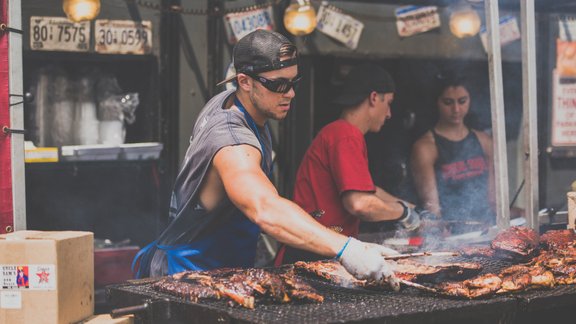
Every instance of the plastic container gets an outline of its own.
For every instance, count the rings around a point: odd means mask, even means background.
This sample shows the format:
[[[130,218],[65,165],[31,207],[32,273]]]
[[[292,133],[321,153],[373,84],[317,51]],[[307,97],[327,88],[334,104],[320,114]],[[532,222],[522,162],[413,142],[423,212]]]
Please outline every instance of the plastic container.
[[[142,143],[124,144],[120,145],[122,150],[120,155],[120,159],[129,160],[141,160],[158,159],[163,148],[163,144],[161,143],[149,142],[151,143]]]
[[[62,161],[91,161],[114,160],[118,160],[122,150],[119,146],[103,145],[80,145],[76,146],[61,146],[61,157]]]

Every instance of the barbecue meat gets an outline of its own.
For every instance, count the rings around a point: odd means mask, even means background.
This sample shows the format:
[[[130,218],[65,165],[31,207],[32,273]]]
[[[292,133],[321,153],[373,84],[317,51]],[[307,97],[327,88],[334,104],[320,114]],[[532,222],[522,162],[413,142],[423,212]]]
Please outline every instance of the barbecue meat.
[[[232,302],[246,308],[254,308],[257,300],[270,301],[277,303],[286,303],[292,300],[299,300],[315,302],[323,302],[323,296],[319,295],[313,287],[287,273],[274,273],[261,269],[218,269],[207,271],[186,271],[162,278],[151,286],[156,290],[195,302],[201,299],[209,298],[216,299],[226,298]]]
[[[501,288],[502,281],[496,274],[485,274],[487,275],[478,276],[471,279],[459,282],[450,282],[442,283],[436,286],[438,292],[444,295],[454,297],[462,297],[470,299],[485,297],[492,295]]]
[[[287,288],[288,293],[292,299],[297,300],[303,300],[315,302],[322,303],[324,299],[324,297],[318,294],[316,290],[302,280],[296,277],[293,271],[291,271],[284,274],[280,275]]]
[[[220,299],[221,295],[217,290],[209,286],[205,286],[200,283],[193,283],[177,281],[170,277],[165,277],[154,283],[152,287],[157,290],[166,293],[194,302],[196,302],[200,299]]]
[[[555,278],[552,272],[547,270],[543,268],[534,268],[529,272],[531,276],[531,286],[536,287],[543,287],[550,288],[554,286],[556,282]]]
[[[482,266],[477,263],[467,262],[430,265],[423,264],[409,259],[403,259],[396,262],[390,261],[394,266],[394,270],[395,274],[398,278],[414,282],[436,282],[444,280],[466,279],[478,274],[482,270]],[[314,274],[335,284],[342,286],[371,287],[387,288],[387,286],[380,283],[357,279],[353,276],[337,261],[332,260],[328,261],[322,261],[306,262],[300,261],[295,263],[295,269]]]
[[[344,286],[350,286],[363,287],[367,285],[367,280],[360,280],[356,278],[351,274],[338,262],[334,260],[326,260],[324,261],[315,261],[309,262],[299,261],[294,264],[295,269],[314,274],[337,285]]]
[[[539,243],[539,236],[534,230],[524,227],[513,226],[498,234],[492,242],[491,246],[495,251],[496,256],[504,258],[524,261],[530,258],[536,254]]]
[[[221,295],[229,298],[233,301],[242,306],[250,309],[254,308],[254,291],[259,289],[258,283],[248,276],[244,274],[235,274],[225,280],[219,280],[212,285],[218,290]]]
[[[552,273],[543,267],[538,266],[514,265],[501,271],[499,275],[502,280],[502,287],[498,292],[498,293],[524,290],[529,288],[544,287],[548,288],[553,287],[555,283],[555,279]]]
[[[485,246],[483,247],[467,247],[463,248],[460,252],[460,255],[468,257],[478,257],[491,258],[493,257],[495,252],[491,247]]]
[[[572,284],[576,283],[576,249],[572,247],[569,247],[564,249],[559,249],[552,251],[545,251],[531,261],[531,264],[535,266],[541,266],[551,271],[555,278],[556,284]]]
[[[412,260],[405,259],[397,261],[395,268],[395,273],[398,278],[416,282],[438,282],[446,280],[461,280],[470,278],[478,274],[482,270],[482,266],[477,263],[468,262],[452,263],[446,263],[430,265],[423,264]]]
[[[542,247],[548,250],[553,250],[564,249],[570,246],[574,245],[576,239],[576,235],[573,230],[566,229],[564,230],[551,230],[543,234],[540,238],[540,243]]]

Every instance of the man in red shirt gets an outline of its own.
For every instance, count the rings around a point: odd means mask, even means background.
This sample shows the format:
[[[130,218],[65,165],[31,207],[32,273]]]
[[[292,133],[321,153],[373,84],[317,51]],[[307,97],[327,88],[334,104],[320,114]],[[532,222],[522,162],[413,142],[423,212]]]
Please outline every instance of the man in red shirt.
[[[397,220],[407,230],[417,230],[420,226],[420,216],[411,205],[389,194],[375,185],[369,171],[366,146],[364,135],[368,132],[378,132],[391,115],[390,106],[394,98],[395,85],[389,73],[377,65],[365,64],[357,67],[348,75],[343,92],[335,99],[334,104],[343,108],[340,118],[324,127],[318,134],[305,154],[298,170],[295,184],[294,201],[306,211],[310,213],[323,225],[346,236],[357,237],[360,220],[371,222],[390,220]],[[275,264],[290,263],[300,260],[315,260],[323,257],[283,245],[276,256]]]

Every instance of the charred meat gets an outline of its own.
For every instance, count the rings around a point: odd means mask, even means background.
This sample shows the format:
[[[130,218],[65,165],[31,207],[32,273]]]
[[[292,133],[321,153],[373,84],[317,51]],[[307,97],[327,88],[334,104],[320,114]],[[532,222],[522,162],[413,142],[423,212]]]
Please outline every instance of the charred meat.
[[[539,238],[538,234],[532,229],[524,227],[513,226],[498,234],[492,242],[491,247],[495,252],[495,256],[510,259],[524,261],[534,256],[538,252]]]
[[[548,288],[553,287],[555,283],[555,279],[552,273],[543,267],[538,266],[515,265],[505,269],[500,272],[499,276],[502,280],[502,287],[498,292],[498,293],[524,290],[529,288],[544,287]]]
[[[159,291],[182,298],[196,303],[200,299],[220,299],[220,293],[215,289],[210,286],[206,286],[201,283],[191,283],[178,281],[170,277],[165,277],[154,283],[152,287]]]
[[[478,257],[491,258],[494,256],[494,252],[495,252],[491,247],[487,246],[482,246],[484,247],[466,247],[461,250],[460,253],[462,256],[473,257]]]
[[[573,230],[566,229],[564,230],[551,230],[543,234],[540,238],[540,243],[543,248],[549,250],[553,250],[564,249],[570,246],[574,245],[576,239],[576,235]]]
[[[415,282],[437,282],[447,280],[461,280],[470,278],[478,274],[482,269],[481,264],[470,262],[446,263],[429,265],[410,260],[400,260],[396,263],[395,270],[396,276],[402,279]]]
[[[396,262],[390,261],[394,266],[395,275],[399,278],[413,282],[436,282],[444,280],[449,280],[466,279],[476,275],[483,269],[480,264],[471,262],[449,263],[429,265],[407,259],[403,259]],[[357,279],[353,276],[337,261],[329,260],[331,261],[324,261],[306,262],[300,261],[295,263],[295,268],[299,270],[314,274],[335,284],[342,286],[369,287],[380,287],[384,288],[387,286],[369,281]]]
[[[195,302],[201,299],[228,299],[233,304],[237,304],[250,309],[254,308],[257,300],[279,303],[285,303],[295,300],[315,302],[322,302],[323,298],[314,288],[299,280],[289,273],[283,273],[279,274],[270,272],[263,269],[218,269],[211,271],[188,271],[175,274],[161,279],[153,284],[153,289]]]
[[[316,290],[302,280],[296,277],[293,271],[291,271],[281,275],[281,277],[287,288],[288,293],[290,297],[295,300],[301,300],[322,303],[324,299],[324,297],[317,293]]]
[[[531,264],[535,266],[541,266],[550,271],[554,276],[557,284],[572,284],[576,283],[576,249],[571,247],[564,249],[559,249],[552,251],[545,251],[531,261]]]
[[[478,276],[468,280],[457,282],[450,282],[442,283],[436,286],[439,293],[447,296],[471,299],[486,297],[492,295],[501,288],[502,281],[496,274],[485,274],[487,275]]]
[[[315,261],[309,262],[299,261],[294,264],[296,270],[297,270],[313,274],[337,285],[344,286],[350,286],[363,287],[367,285],[367,280],[360,280],[356,278],[351,274],[338,262],[334,260],[323,260],[321,261]]]

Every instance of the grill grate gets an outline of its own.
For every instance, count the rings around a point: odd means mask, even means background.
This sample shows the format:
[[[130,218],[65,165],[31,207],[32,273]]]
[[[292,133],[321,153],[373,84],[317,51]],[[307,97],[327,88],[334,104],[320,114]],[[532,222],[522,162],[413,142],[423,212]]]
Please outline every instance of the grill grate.
[[[326,298],[323,304],[304,303],[300,304],[256,304],[254,311],[237,306],[232,307],[225,301],[201,300],[197,303],[192,303],[171,295],[160,293],[152,289],[149,280],[108,287],[109,298],[116,307],[130,306],[139,301],[141,303],[148,299],[168,299],[171,305],[170,318],[189,323],[194,318],[200,323],[202,317],[192,317],[197,314],[212,315],[215,320],[227,322],[286,323],[372,321],[409,322],[444,322],[481,316],[489,322],[508,317],[520,310],[547,309],[551,307],[574,304],[576,300],[576,286],[561,286],[548,290],[539,290],[496,296],[480,300],[458,300],[434,295],[411,288],[405,288],[399,293],[338,287],[320,280],[303,277]],[[483,273],[497,272],[512,263],[482,258],[465,259],[455,257],[452,261],[471,261],[481,263],[484,267]]]

